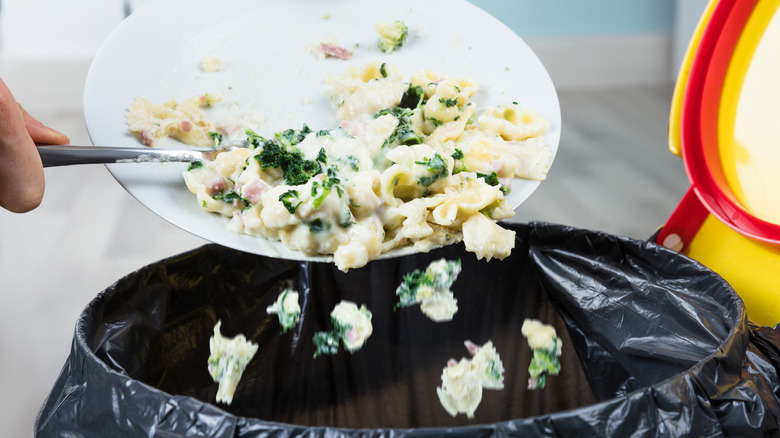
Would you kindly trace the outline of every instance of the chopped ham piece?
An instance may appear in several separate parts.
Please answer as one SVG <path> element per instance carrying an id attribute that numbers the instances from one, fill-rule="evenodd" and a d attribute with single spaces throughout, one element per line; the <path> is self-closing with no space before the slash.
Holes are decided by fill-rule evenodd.
<path id="1" fill-rule="evenodd" d="M 190 132 L 192 130 L 193 126 L 192 122 L 188 120 L 183 120 L 181 123 L 181 130 L 186 133 L 186 132 Z"/>
<path id="2" fill-rule="evenodd" d="M 220 176 L 221 177 L 216 177 L 209 180 L 205 183 L 208 195 L 212 197 L 217 194 L 224 191 L 226 187 L 226 184 L 224 178 Z"/>
<path id="3" fill-rule="evenodd" d="M 347 60 L 351 58 L 354 52 L 339 46 L 332 44 L 324 42 L 320 44 L 320 50 L 327 56 L 333 57 L 341 59 Z"/>
<path id="4" fill-rule="evenodd" d="M 148 130 L 144 130 L 140 132 L 140 139 L 142 143 L 146 146 L 153 146 L 155 143 L 155 137 L 153 133 Z"/>
<path id="5" fill-rule="evenodd" d="M 222 124 L 216 126 L 216 131 L 225 136 L 230 136 L 236 133 L 244 131 L 245 127 L 239 124 Z"/>
<path id="6" fill-rule="evenodd" d="M 261 203 L 262 195 L 270 189 L 270 185 L 263 180 L 259 178 L 253 179 L 242 187 L 243 197 L 253 204 L 257 204 Z"/>
<path id="7" fill-rule="evenodd" d="M 346 335 L 348 340 L 352 343 L 356 342 L 360 337 L 360 333 L 356 330 L 352 329 L 346 331 Z"/>
<path id="8" fill-rule="evenodd" d="M 365 133 L 365 127 L 364 123 L 345 120 L 340 121 L 340 128 L 349 135 L 353 137 L 362 137 Z"/>
<path id="9" fill-rule="evenodd" d="M 367 116 L 361 116 L 353 120 L 342 120 L 339 126 L 344 132 L 353 137 L 365 137 L 368 133 L 368 127 L 367 123 L 374 118 Z"/>
<path id="10" fill-rule="evenodd" d="M 471 341 L 468 340 L 464 342 L 464 343 L 469 352 L 472 356 L 477 354 L 479 351 L 481 347 L 475 344 Z"/>

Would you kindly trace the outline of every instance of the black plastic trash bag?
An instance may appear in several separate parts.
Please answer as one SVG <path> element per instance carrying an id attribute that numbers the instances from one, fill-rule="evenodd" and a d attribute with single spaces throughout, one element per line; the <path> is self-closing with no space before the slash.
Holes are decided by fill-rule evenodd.
<path id="1" fill-rule="evenodd" d="M 35 424 L 38 436 L 101 437 L 118 436 L 305 437 L 642 436 L 780 436 L 780 330 L 749 324 L 741 300 L 719 276 L 691 260 L 654 244 L 568 227 L 536 223 L 528 225 L 508 224 L 517 233 L 514 253 L 503 261 L 479 261 L 460 244 L 399 259 L 379 260 L 345 274 L 329 264 L 292 262 L 261 257 L 211 245 L 152 264 L 120 280 L 90 303 L 78 320 L 71 353 Z M 448 416 L 435 393 L 448 359 L 469 356 L 462 342 L 467 339 L 479 344 L 492 340 L 506 367 L 504 390 L 485 390 L 474 419 Z M 451 322 L 435 323 L 423 315 L 417 307 L 395 309 L 395 289 L 405 273 L 441 258 L 461 259 L 463 270 L 452 288 L 460 308 Z M 218 319 L 226 337 L 242 333 L 260 346 L 247 368 L 230 406 L 214 404 L 217 387 L 208 373 L 209 338 Z M 374 332 L 361 351 L 314 357 L 313 333 L 330 330 L 329 311 L 342 299 L 366 305 L 373 314 Z M 527 390 L 528 368 L 532 353 L 519 331 L 525 317 L 553 324 L 564 341 L 561 375 L 549 377 L 546 389 Z M 301 293 L 302 318 L 293 330 L 283 334 L 275 315 L 266 315 L 266 309 L 288 285 Z"/>

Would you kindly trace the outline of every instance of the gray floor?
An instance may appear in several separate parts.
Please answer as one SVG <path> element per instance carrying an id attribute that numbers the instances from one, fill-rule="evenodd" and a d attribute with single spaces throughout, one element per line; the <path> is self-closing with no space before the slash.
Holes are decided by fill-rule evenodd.
<path id="1" fill-rule="evenodd" d="M 681 160 L 667 149 L 668 118 L 673 87 L 669 85 L 614 89 L 561 92 L 559 96 L 562 114 L 562 137 L 559 151 L 547 179 L 531 197 L 518 209 L 514 220 L 522 222 L 544 221 L 603 231 L 645 240 L 668 218 L 687 188 L 688 182 Z"/>
<path id="2" fill-rule="evenodd" d="M 122 276 L 149 263 L 203 244 L 202 240 L 176 228 L 151 213 L 129 196 L 101 165 L 47 169 L 47 192 L 41 208 L 20 216 L 0 209 L 0 264 L 4 304 L 0 309 L 0 385 L 4 390 L 0 412 L 3 436 L 17 437 L 31 436 L 35 415 L 54 382 L 69 352 L 75 321 L 82 310 L 96 294 Z M 563 123 L 561 146 L 547 180 L 518 211 L 515 221 L 548 221 L 646 240 L 667 219 L 688 186 L 681 161 L 667 150 L 666 137 L 672 88 L 671 84 L 630 88 L 560 92 Z M 74 144 L 89 144 L 79 108 L 59 114 L 36 114 L 45 122 L 69 134 Z"/>

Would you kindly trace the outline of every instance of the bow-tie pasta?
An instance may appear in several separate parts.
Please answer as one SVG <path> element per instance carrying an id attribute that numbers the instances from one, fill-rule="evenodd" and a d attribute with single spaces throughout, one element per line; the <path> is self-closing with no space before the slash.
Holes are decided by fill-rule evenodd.
<path id="1" fill-rule="evenodd" d="M 487 108 L 480 115 L 472 100 L 479 86 L 470 78 L 451 77 L 428 69 L 414 73 L 407 82 L 399 69 L 386 63 L 371 62 L 349 69 L 342 75 L 327 78 L 328 96 L 336 107 L 337 127 L 315 130 L 305 126 L 262 136 L 250 130 L 245 131 L 251 147 L 222 153 L 212 162 L 195 163 L 183 176 L 188 187 L 204 210 L 229 217 L 229 230 L 274 240 L 310 256 L 331 253 L 337 266 L 344 271 L 363 266 L 383 253 L 399 247 L 412 246 L 421 252 L 463 240 L 467 249 L 481 258 L 505 258 L 514 247 L 514 234 L 494 223 L 515 214 L 504 200 L 515 178 L 544 180 L 553 158 L 544 136 L 549 124 L 545 119 L 515 103 Z"/>

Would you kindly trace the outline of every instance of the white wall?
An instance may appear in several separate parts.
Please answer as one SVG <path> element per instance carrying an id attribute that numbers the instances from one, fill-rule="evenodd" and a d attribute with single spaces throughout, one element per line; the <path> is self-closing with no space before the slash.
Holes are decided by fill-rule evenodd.
<path id="1" fill-rule="evenodd" d="M 91 61 L 102 43 L 125 16 L 126 10 L 132 10 L 152 0 L 0 0 L 0 75 L 20 102 L 30 111 L 55 113 L 80 108 L 83 91 L 83 83 Z"/>
<path id="2" fill-rule="evenodd" d="M 645 83 L 667 82 L 674 79 L 681 55 L 679 47 L 685 45 L 705 0 L 652 0 L 514 0 L 469 0 L 500 19 L 528 42 L 546 66 L 558 88 L 628 86 Z M 123 18 L 126 13 L 155 0 L 0 0 L 0 75 L 26 107 L 42 106 L 54 111 L 80 101 L 83 83 L 90 61 L 102 43 Z M 683 18 L 675 21 L 676 14 Z"/>
<path id="3" fill-rule="evenodd" d="M 678 72 L 691 38 L 700 19 L 710 0 L 676 0 L 675 7 L 675 20 L 674 33 L 675 37 L 674 42 L 672 59 L 673 59 L 672 72 L 675 76 Z"/>
<path id="4" fill-rule="evenodd" d="M 91 58 L 102 42 L 119 22 L 124 18 L 123 9 L 123 0 L 69 0 L 65 1 L 43 0 L 2 0 L 2 8 L 0 12 L 0 21 L 2 25 L 0 40 L 3 56 L 10 58 L 49 59 Z"/>
<path id="5" fill-rule="evenodd" d="M 673 26 L 674 0 L 495 0 L 468 0 L 500 19 L 522 37 L 528 39 L 553 38 L 553 39 L 586 37 L 664 33 L 670 33 Z"/>

